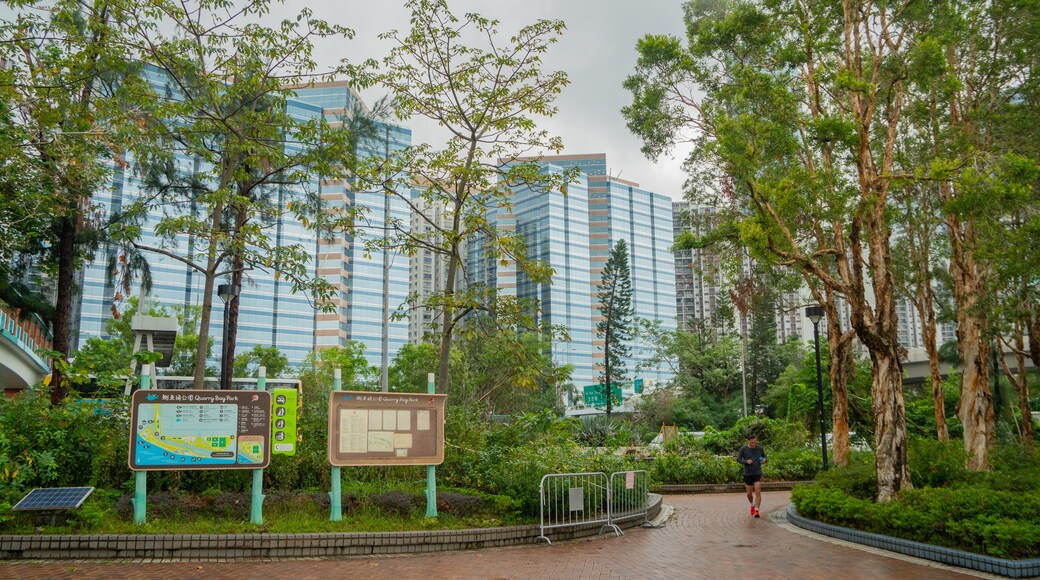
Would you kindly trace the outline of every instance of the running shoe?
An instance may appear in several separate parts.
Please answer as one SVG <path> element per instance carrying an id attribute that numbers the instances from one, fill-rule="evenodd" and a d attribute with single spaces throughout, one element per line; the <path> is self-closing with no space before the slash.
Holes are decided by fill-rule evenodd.
<path id="1" fill-rule="evenodd" d="M 758 508 L 757 507 L 753 507 L 752 510 L 753 510 L 753 514 L 755 518 L 759 518 L 760 516 L 760 512 Z"/>

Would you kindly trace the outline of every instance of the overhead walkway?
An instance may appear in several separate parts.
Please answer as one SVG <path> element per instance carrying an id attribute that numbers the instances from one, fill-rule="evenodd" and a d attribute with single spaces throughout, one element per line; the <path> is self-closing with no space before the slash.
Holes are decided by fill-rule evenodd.
<path id="1" fill-rule="evenodd" d="M 0 385 L 3 389 L 5 396 L 12 396 L 23 389 L 28 388 L 46 376 L 49 371 L 49 364 L 37 354 L 38 350 L 51 348 L 51 337 L 42 320 L 35 316 L 20 319 L 16 311 L 6 308 L 0 308 Z"/>

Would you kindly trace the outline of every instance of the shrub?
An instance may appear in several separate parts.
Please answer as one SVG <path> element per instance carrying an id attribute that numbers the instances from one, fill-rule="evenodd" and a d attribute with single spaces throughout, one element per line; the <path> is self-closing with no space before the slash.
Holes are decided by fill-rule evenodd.
<path id="1" fill-rule="evenodd" d="M 460 517 L 465 517 L 477 511 L 483 506 L 484 502 L 480 497 L 454 492 L 438 492 L 436 501 L 438 511 L 453 515 Z"/>
<path id="2" fill-rule="evenodd" d="M 855 456 L 847 467 L 831 469 L 817 474 L 816 481 L 820 486 L 836 489 L 851 497 L 864 500 L 874 500 L 878 493 L 878 486 L 876 472 L 872 455 L 864 455 L 862 456 Z"/>
<path id="3" fill-rule="evenodd" d="M 919 439 L 911 442 L 908 455 L 911 480 L 915 486 L 930 487 L 939 487 L 969 480 L 971 476 L 965 467 L 967 456 L 961 441 L 953 440 L 944 443 L 933 439 Z"/>
<path id="4" fill-rule="evenodd" d="M 415 494 L 406 493 L 401 491 L 393 491 L 369 496 L 368 502 L 373 505 L 388 513 L 403 516 L 408 516 L 411 511 L 424 503 L 422 496 Z"/>
<path id="5" fill-rule="evenodd" d="M 249 494 L 238 492 L 219 492 L 213 497 L 212 506 L 212 511 L 217 515 L 233 519 L 244 519 L 249 517 L 251 502 L 251 498 Z"/>
<path id="6" fill-rule="evenodd" d="M 802 424 L 759 416 L 751 416 L 740 419 L 732 428 L 722 431 L 717 431 L 709 427 L 699 444 L 706 450 L 721 455 L 736 455 L 751 434 L 757 435 L 759 443 L 770 453 L 790 449 L 800 449 L 805 447 L 808 439 L 808 433 Z"/>
<path id="7" fill-rule="evenodd" d="M 884 504 L 850 496 L 838 487 L 818 484 L 798 486 L 792 491 L 792 500 L 802 515 L 825 522 L 871 532 L 1004 558 L 1028 558 L 1040 556 L 1040 523 L 1035 516 L 1040 508 L 1040 491 L 1035 490 L 1027 493 L 994 490 L 983 485 L 963 485 L 955 487 L 923 488 L 904 491 L 896 501 Z"/>

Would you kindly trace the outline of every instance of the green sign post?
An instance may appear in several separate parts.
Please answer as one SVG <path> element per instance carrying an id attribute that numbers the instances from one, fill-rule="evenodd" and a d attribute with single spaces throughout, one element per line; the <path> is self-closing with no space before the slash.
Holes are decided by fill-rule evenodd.
<path id="1" fill-rule="evenodd" d="M 298 437 L 297 432 L 297 417 L 299 405 L 297 389 L 287 388 L 277 388 L 272 390 L 272 454 L 295 455 Z"/>

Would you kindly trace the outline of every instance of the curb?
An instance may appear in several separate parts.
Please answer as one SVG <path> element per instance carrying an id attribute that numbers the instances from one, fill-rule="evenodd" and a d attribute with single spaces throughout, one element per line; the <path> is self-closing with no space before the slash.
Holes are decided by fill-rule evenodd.
<path id="1" fill-rule="evenodd" d="M 786 513 L 788 521 L 797 527 L 833 538 L 865 545 L 935 562 L 1013 578 L 1027 578 L 1040 576 L 1040 558 L 1021 560 L 1010 560 L 949 548 L 902 539 L 884 535 L 856 530 L 812 520 L 798 514 L 794 505 L 789 503 Z"/>
<path id="2" fill-rule="evenodd" d="M 304 558 L 412 554 L 532 544 L 541 531 L 538 524 L 520 526 L 451 530 L 370 533 L 362 532 L 292 534 L 251 534 L 81 535 L 56 535 L 46 536 L 0 535 L 0 560 L 127 559 L 227 559 Z M 591 524 L 553 531 L 553 541 L 564 541 L 600 535 L 602 524 Z M 647 520 L 655 518 L 662 510 L 662 497 L 657 494 L 649 494 Z M 626 529 L 642 525 L 642 521 L 630 520 L 618 525 Z"/>
<path id="3" fill-rule="evenodd" d="M 726 483 L 724 484 L 669 484 L 654 486 L 652 492 L 662 494 L 701 494 L 745 492 L 745 486 L 740 483 Z M 762 482 L 762 491 L 789 491 L 796 485 L 813 483 L 813 481 L 776 481 L 772 482 Z"/>

